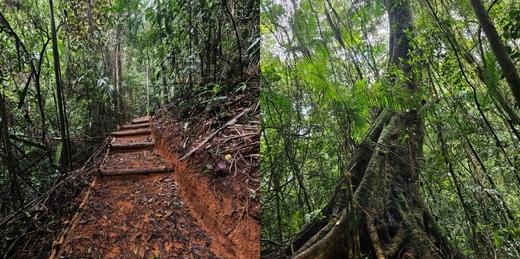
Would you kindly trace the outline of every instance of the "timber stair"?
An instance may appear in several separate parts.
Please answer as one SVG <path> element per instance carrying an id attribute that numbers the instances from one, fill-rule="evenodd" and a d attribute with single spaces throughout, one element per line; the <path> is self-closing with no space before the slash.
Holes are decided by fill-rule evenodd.
<path id="1" fill-rule="evenodd" d="M 118 127 L 118 131 L 111 133 L 112 139 L 104 159 L 98 170 L 99 176 L 113 176 L 134 175 L 171 172 L 174 171 L 164 163 L 163 159 L 154 154 L 153 150 L 155 143 L 151 135 L 150 122 L 150 116 L 134 119 L 128 124 Z"/>

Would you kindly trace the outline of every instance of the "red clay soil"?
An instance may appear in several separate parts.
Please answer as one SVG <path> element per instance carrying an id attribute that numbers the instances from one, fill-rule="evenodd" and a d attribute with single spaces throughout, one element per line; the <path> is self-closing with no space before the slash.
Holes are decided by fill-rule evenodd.
<path id="1" fill-rule="evenodd" d="M 99 175 L 93 182 L 84 199 L 76 216 L 72 219 L 65 222 L 68 226 L 60 239 L 54 242 L 51 258 L 251 258 L 258 257 L 258 254 L 247 257 L 236 257 L 225 251 L 221 251 L 219 234 L 202 227 L 200 220 L 192 214 L 192 209 L 183 197 L 177 182 L 177 174 L 185 173 L 182 165 L 168 163 L 152 148 L 118 151 L 109 149 L 105 158 L 100 167 L 104 169 L 140 169 L 163 167 L 175 168 L 178 173 L 168 173 L 141 175 L 105 176 Z M 153 140 L 150 135 L 124 136 L 115 136 L 112 143 L 123 144 L 149 142 Z M 212 189 L 205 189 L 205 193 L 212 193 Z"/>
<path id="2" fill-rule="evenodd" d="M 235 164 L 223 158 L 208 157 L 202 158 L 200 152 L 195 152 L 194 157 L 185 162 L 178 162 L 178 156 L 172 147 L 180 145 L 179 138 L 168 137 L 180 130 L 177 124 L 160 120 L 153 120 L 152 134 L 130 135 L 126 136 L 120 132 L 129 132 L 142 129 L 121 127 L 119 133 L 115 134 L 111 143 L 115 145 L 123 145 L 155 142 L 155 147 L 134 149 L 135 148 L 109 149 L 99 169 L 91 173 L 97 175 L 85 196 L 76 216 L 64 222 L 67 226 L 60 239 L 54 242 L 51 258 L 258 258 L 260 254 L 259 240 L 260 234 L 259 214 L 260 206 L 257 192 L 259 184 L 254 176 L 242 169 L 248 167 L 234 155 Z M 235 175 L 216 177 L 204 171 L 219 174 L 218 163 L 227 163 L 230 172 L 234 165 Z M 127 172 L 131 170 L 138 174 L 111 176 L 98 175 L 102 170 Z M 152 174 L 140 174 L 151 168 L 168 168 L 169 172 Z M 151 118 L 142 118 L 131 125 L 141 124 Z M 207 170 L 210 163 L 213 170 Z"/>
<path id="3" fill-rule="evenodd" d="M 227 258 L 259 258 L 260 252 L 260 233 L 259 214 L 260 210 L 259 191 L 260 174 L 259 165 L 259 119 L 253 116 L 254 121 L 248 121 L 243 118 L 237 123 L 226 128 L 196 151 L 185 162 L 179 162 L 178 158 L 194 149 L 215 131 L 211 127 L 212 121 L 200 121 L 188 129 L 184 129 L 187 124 L 171 117 L 163 109 L 152 120 L 152 132 L 156 145 L 156 152 L 164 156 L 166 160 L 175 166 L 175 177 L 184 200 L 188 205 L 194 216 L 212 239 L 212 249 L 217 255 Z M 242 111 L 238 110 L 233 114 L 229 114 L 231 119 Z M 251 114 L 257 114 L 252 109 Z"/>

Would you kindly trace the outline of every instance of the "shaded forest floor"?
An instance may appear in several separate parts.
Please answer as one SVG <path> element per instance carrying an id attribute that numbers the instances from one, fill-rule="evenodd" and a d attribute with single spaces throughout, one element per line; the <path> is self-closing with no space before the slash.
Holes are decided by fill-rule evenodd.
<path id="1" fill-rule="evenodd" d="M 14 214 L 0 223 L 11 229 L 23 227 L 25 232 L 10 244 L 6 258 L 68 258 L 76 257 L 87 258 L 255 258 L 260 254 L 259 239 L 260 228 L 259 219 L 260 204 L 259 195 L 259 108 L 258 97 L 253 94 L 244 93 L 232 97 L 206 111 L 188 116 L 172 107 L 160 110 L 149 120 L 135 122 L 128 128 L 123 127 L 95 153 L 84 168 L 75 171 L 51 188 L 48 193 L 29 207 L 30 217 L 23 213 Z M 218 116 L 210 116 L 215 109 L 219 109 Z M 123 131 L 140 133 L 126 136 Z"/>

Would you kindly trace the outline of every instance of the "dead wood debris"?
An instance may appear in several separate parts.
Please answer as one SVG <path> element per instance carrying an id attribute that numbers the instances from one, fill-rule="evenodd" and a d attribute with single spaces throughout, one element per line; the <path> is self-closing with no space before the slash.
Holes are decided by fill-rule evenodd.
<path id="1" fill-rule="evenodd" d="M 200 143 L 197 147 L 193 149 L 181 158 L 179 161 L 183 161 L 184 160 L 197 150 L 208 141 L 215 136 L 222 130 L 228 126 L 230 126 L 236 123 L 239 118 L 247 112 L 249 111 L 249 108 L 246 108 L 245 110 L 236 116 L 222 127 L 217 130 L 214 132 L 208 137 Z"/>
<path id="2" fill-rule="evenodd" d="M 59 231 L 63 228 L 62 218 L 68 218 L 74 213 L 79 202 L 73 200 L 76 197 L 80 197 L 82 192 L 86 190 L 92 180 L 92 176 L 86 172 L 95 167 L 100 162 L 103 151 L 108 147 L 110 140 L 107 138 L 86 162 L 82 168 L 71 172 L 65 177 L 56 182 L 49 190 L 41 194 L 35 199 L 27 203 L 24 208 L 14 212 L 0 219 L 0 227 L 3 238 L 0 247 L 0 252 L 1 258 L 43 258 L 47 257 L 54 239 L 59 235 Z"/>

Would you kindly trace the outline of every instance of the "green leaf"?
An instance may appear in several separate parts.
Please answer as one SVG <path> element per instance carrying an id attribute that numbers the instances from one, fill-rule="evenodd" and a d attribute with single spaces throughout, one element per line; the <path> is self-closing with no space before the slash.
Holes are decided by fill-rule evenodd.
<path id="1" fill-rule="evenodd" d="M 498 231 L 495 231 L 494 234 L 494 241 L 497 246 L 499 246 L 501 242 Z"/>
<path id="2" fill-rule="evenodd" d="M 55 164 L 58 165 L 60 162 L 61 155 L 62 153 L 63 143 L 59 143 L 61 144 L 57 147 L 55 154 L 54 159 Z"/>

